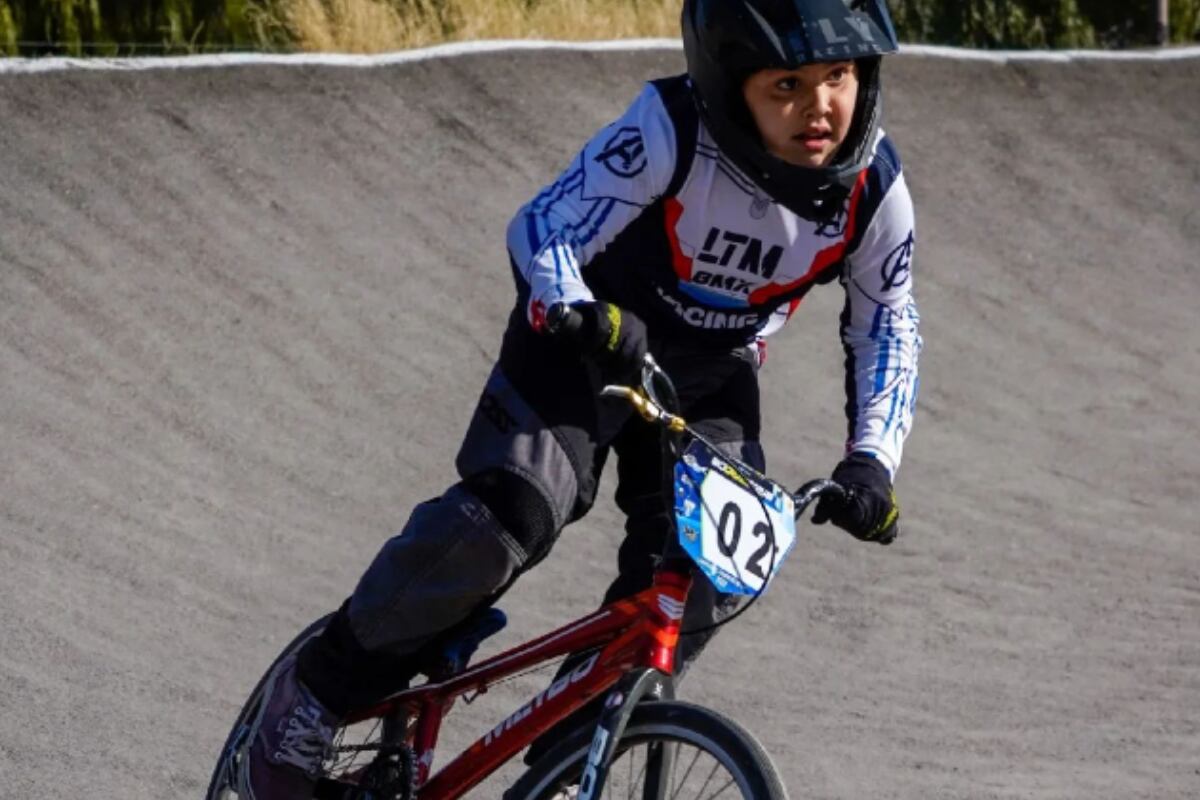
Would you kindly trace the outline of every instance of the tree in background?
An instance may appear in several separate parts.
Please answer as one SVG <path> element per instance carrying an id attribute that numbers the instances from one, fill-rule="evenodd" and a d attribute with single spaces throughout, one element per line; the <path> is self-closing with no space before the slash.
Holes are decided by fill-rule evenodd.
<path id="1" fill-rule="evenodd" d="M 1115 2 L 1111 0 L 1078 0 L 1081 9 L 1094 27 L 1101 43 L 1115 48 L 1150 43 L 1155 15 L 1155 2 Z M 1197 41 L 1200 37 L 1200 0 L 1170 0 L 1170 26 L 1173 42 Z"/>
<path id="2" fill-rule="evenodd" d="M 1152 43 L 1155 0 L 890 0 L 889 4 L 903 41 L 987 48 L 1042 48 L 1125 47 Z M 1200 32 L 1200 0 L 1171 0 L 1172 41 L 1181 42 L 1194 40 Z"/>

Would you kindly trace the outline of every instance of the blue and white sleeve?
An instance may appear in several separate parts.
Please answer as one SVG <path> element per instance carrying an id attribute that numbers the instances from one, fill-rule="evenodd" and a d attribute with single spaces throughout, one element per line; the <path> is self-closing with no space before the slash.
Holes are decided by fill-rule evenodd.
<path id="1" fill-rule="evenodd" d="M 843 277 L 847 298 L 841 321 L 841 334 L 846 353 L 846 374 L 848 433 L 847 452 L 865 452 L 875 457 L 894 475 L 899 466 L 905 440 L 912 426 L 918 389 L 918 359 L 923 343 L 918 331 L 919 317 L 912 292 L 912 268 L 915 238 L 913 206 L 902 173 L 888 189 L 857 248 L 848 258 Z"/>
<path id="2" fill-rule="evenodd" d="M 675 132 L 657 89 L 648 84 L 623 116 L 597 133 L 555 182 L 546 187 L 518 211 L 508 227 L 507 242 L 510 255 L 529 288 L 528 319 L 537 329 L 547 308 L 557 302 L 571 303 L 590 300 L 594 297 L 582 279 L 581 270 L 627 226 L 667 190 L 675 165 Z"/>

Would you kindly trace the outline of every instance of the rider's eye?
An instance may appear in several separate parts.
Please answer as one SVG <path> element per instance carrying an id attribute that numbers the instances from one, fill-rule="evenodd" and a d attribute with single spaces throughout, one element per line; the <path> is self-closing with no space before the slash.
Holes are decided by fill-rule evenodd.
<path id="1" fill-rule="evenodd" d="M 775 85 L 778 90 L 786 92 L 792 91 L 797 87 L 798 83 L 797 79 L 793 77 L 786 77 L 777 81 Z"/>

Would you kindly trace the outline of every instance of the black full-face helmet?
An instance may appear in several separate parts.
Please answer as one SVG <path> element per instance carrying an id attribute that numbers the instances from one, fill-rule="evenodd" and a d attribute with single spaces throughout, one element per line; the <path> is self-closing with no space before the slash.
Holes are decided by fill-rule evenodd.
<path id="1" fill-rule="evenodd" d="M 880 57 L 898 50 L 897 38 L 884 0 L 685 0 L 682 15 L 682 37 L 693 94 L 708 130 L 724 154 L 774 200 L 809 220 L 825 220 L 836 213 L 870 158 L 880 119 Z M 771 154 L 765 148 L 743 96 L 742 87 L 749 75 L 766 68 L 794 69 L 807 64 L 853 60 L 858 64 L 859 90 L 855 114 L 846 140 L 828 165 L 817 168 L 793 165 Z"/>

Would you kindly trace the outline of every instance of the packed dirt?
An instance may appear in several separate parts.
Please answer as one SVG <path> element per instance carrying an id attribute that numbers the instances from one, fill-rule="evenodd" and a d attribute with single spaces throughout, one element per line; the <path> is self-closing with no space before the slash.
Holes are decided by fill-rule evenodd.
<path id="1" fill-rule="evenodd" d="M 306 622 L 337 605 L 410 508 L 453 480 L 452 456 L 494 355 L 513 296 L 502 236 L 510 215 L 633 97 L 642 80 L 682 69 L 677 50 L 640 52 L 501 52 L 366 69 L 307 66 L 0 74 L 0 746 L 0 798 L 198 798 L 235 710 L 273 654 Z M 970 62 L 908 55 L 888 62 L 886 126 L 899 146 L 918 211 L 917 293 L 926 344 L 918 417 L 898 483 L 906 533 L 886 550 L 807 523 L 780 581 L 752 612 L 718 637 L 682 687 L 682 696 L 723 709 L 755 731 L 778 762 L 793 798 L 1197 798 L 1200 794 L 1200 335 L 1200 61 Z M 837 285 L 815 293 L 775 341 L 763 373 L 770 472 L 790 485 L 829 472 L 844 434 Z M 504 601 L 512 625 L 485 647 L 491 653 L 592 609 L 613 570 L 621 523 L 606 490 L 602 501 Z M 499 688 L 463 715 L 447 743 L 462 743 L 516 708 L 545 676 Z M 510 770 L 475 795 L 497 797 Z"/>

